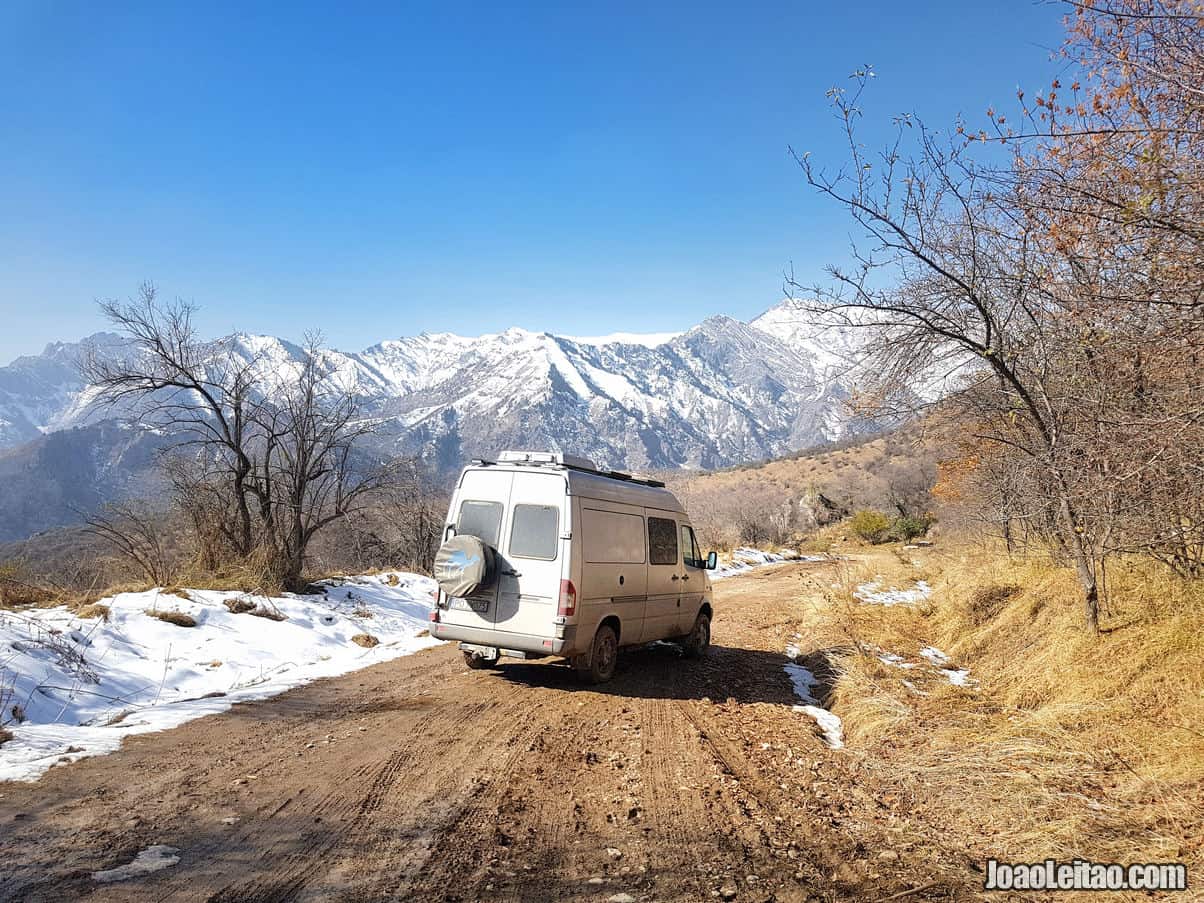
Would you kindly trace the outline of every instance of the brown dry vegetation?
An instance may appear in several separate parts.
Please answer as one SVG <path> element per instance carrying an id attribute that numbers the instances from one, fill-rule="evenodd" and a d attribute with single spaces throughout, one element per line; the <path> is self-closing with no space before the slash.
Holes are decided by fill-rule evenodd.
<path id="1" fill-rule="evenodd" d="M 815 609 L 803 635 L 837 661 L 840 673 L 828 702 L 843 720 L 850 754 L 857 758 L 863 780 L 884 798 L 901 800 L 910 817 L 933 826 L 956 825 L 969 860 L 1034 861 L 1080 857 L 1109 862 L 1186 861 L 1190 875 L 1204 870 L 1204 633 L 1204 587 L 1139 562 L 1121 562 L 1110 572 L 1110 601 L 1098 637 L 1081 630 L 1075 574 L 1039 558 L 1009 558 L 997 549 L 965 546 L 953 551 L 910 551 L 900 558 L 878 550 L 850 568 L 840 588 Z M 851 588 L 877 574 L 900 587 L 920 577 L 933 583 L 933 596 L 921 605 L 884 607 L 853 602 Z M 916 655 L 929 644 L 945 651 L 957 667 L 969 668 L 975 689 L 955 687 Z M 900 654 L 919 666 L 907 670 L 881 662 L 878 650 Z"/>
<path id="2" fill-rule="evenodd" d="M 172 624 L 179 627 L 188 628 L 195 627 L 197 623 L 195 619 L 185 613 L 173 610 L 147 610 L 146 614 L 164 622 Z"/>

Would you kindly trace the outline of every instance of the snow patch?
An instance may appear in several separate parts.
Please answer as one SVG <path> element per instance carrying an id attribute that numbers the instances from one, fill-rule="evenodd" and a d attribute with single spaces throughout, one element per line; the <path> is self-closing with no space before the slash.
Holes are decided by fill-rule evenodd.
<path id="1" fill-rule="evenodd" d="M 792 707 L 792 711 L 805 714 L 812 718 L 821 729 L 821 737 L 827 746 L 834 749 L 841 749 L 844 745 L 841 719 L 833 713 L 816 705 L 796 705 Z"/>
<path id="2" fill-rule="evenodd" d="M 853 594 L 854 598 L 864 603 L 888 606 L 899 605 L 913 605 L 930 596 L 932 592 L 931 586 L 925 581 L 916 581 L 914 588 L 910 589 L 900 589 L 895 587 L 883 588 L 881 577 L 871 582 L 858 585 Z"/>
<path id="3" fill-rule="evenodd" d="M 54 765 L 115 751 L 126 736 L 168 729 L 198 717 L 223 712 L 236 703 L 266 698 L 319 678 L 335 676 L 438 644 L 427 634 L 434 581 L 416 574 L 395 573 L 330 582 L 326 594 L 267 597 L 224 591 L 188 590 L 186 598 L 154 591 L 118 594 L 100 601 L 109 608 L 108 619 L 82 619 L 63 607 L 17 613 L 0 611 L 0 716 L 14 737 L 0 747 L 0 780 L 34 781 Z M 183 614 L 197 623 L 195 627 L 175 626 L 147 612 Z M 380 643 L 366 650 L 351 639 L 366 632 Z M 249 614 L 249 608 L 271 616 Z"/>
<path id="4" fill-rule="evenodd" d="M 950 659 L 947 654 L 935 647 L 926 646 L 919 649 L 919 655 L 929 664 L 928 673 L 934 671 L 940 674 L 953 685 L 969 689 L 977 689 L 979 683 L 970 677 L 969 668 L 948 667 Z M 921 667 L 920 663 L 908 661 L 901 655 L 883 650 L 877 647 L 871 647 L 870 651 L 884 664 L 902 669 L 915 669 Z M 910 682 L 905 680 L 902 682 L 912 691 L 919 695 L 927 695 Z"/>
<path id="5" fill-rule="evenodd" d="M 791 643 L 786 648 L 786 654 L 792 661 L 784 666 L 784 670 L 791 681 L 795 694 L 803 704 L 792 706 L 792 711 L 804 714 L 813 719 L 821 730 L 821 736 L 826 745 L 834 749 L 843 748 L 842 724 L 840 717 L 821 707 L 812 692 L 818 681 L 810 670 L 794 661 L 799 656 L 799 648 Z"/>
<path id="6" fill-rule="evenodd" d="M 795 550 L 787 549 L 771 552 L 745 547 L 734 549 L 730 561 L 720 563 L 710 576 L 712 580 L 722 579 L 744 573 L 754 568 L 786 561 L 819 562 L 830 560 L 827 556 L 804 555 Z"/>
<path id="7" fill-rule="evenodd" d="M 919 654 L 935 666 L 945 666 L 949 661 L 949 657 L 936 647 L 926 646 L 919 649 Z"/>
<path id="8" fill-rule="evenodd" d="M 139 852 L 132 862 L 111 869 L 93 872 L 91 877 L 96 881 L 102 883 L 110 883 L 128 880 L 158 871 L 176 865 L 179 861 L 178 849 L 167 845 L 153 845 Z"/>

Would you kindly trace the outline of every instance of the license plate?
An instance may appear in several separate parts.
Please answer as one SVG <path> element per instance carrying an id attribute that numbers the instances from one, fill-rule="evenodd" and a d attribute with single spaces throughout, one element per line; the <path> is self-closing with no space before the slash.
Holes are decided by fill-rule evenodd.
<path id="1" fill-rule="evenodd" d="M 453 609 L 466 611 L 470 610 L 477 613 L 487 613 L 492 602 L 492 598 L 470 597 L 465 598 L 457 597 L 453 597 L 449 602 L 449 608 Z"/>

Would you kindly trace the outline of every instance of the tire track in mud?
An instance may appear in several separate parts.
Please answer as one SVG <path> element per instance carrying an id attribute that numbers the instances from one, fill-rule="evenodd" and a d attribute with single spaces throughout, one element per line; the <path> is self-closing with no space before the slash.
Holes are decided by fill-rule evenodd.
<path id="1" fill-rule="evenodd" d="M 510 775 L 523 750 L 541 728 L 523 706 L 521 688 L 514 688 L 501 699 L 468 706 L 448 721 L 438 757 L 427 764 L 434 770 L 424 781 L 425 790 L 420 801 L 402 797 L 390 801 L 388 811 L 381 814 L 384 824 L 367 827 L 360 839 L 376 861 L 370 869 L 353 870 L 351 886 L 340 894 L 340 899 L 415 899 L 444 890 L 480 871 L 484 841 L 491 840 L 496 813 L 509 784 Z"/>

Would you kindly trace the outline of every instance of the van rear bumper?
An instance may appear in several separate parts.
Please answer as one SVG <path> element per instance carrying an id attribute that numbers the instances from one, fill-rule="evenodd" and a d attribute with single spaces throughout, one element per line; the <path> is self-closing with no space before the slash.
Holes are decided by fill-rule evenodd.
<path id="1" fill-rule="evenodd" d="M 574 647 L 576 636 L 576 626 L 563 626 L 564 637 L 549 638 L 482 628 L 478 628 L 434 622 L 430 626 L 431 636 L 441 640 L 455 640 L 468 643 L 547 655 L 568 656 L 578 652 Z"/>

